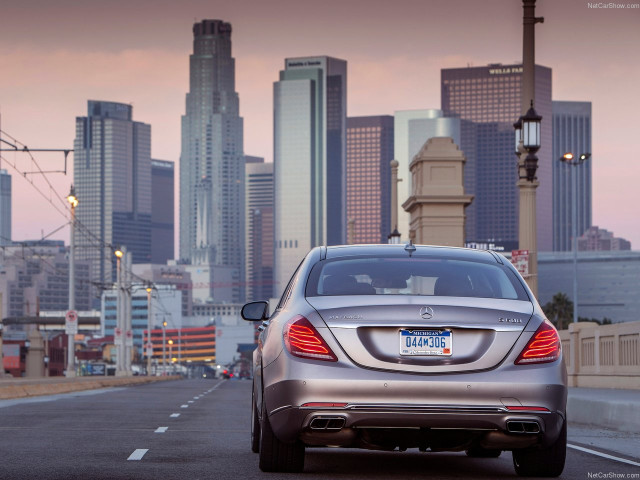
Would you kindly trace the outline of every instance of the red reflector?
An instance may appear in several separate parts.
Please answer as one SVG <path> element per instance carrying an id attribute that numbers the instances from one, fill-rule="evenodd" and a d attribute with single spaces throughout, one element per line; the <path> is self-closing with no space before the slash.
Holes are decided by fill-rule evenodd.
<path id="1" fill-rule="evenodd" d="M 555 361 L 560 357 L 561 347 L 559 336 L 557 331 L 549 321 L 545 320 L 540 326 L 529 341 L 514 363 L 520 365 L 542 363 L 547 363 Z"/>
<path id="2" fill-rule="evenodd" d="M 337 361 L 337 357 L 313 325 L 304 316 L 298 315 L 289 321 L 284 330 L 284 342 L 287 349 L 290 353 L 297 357 L 314 359 L 326 361 Z"/>
<path id="3" fill-rule="evenodd" d="M 309 402 L 302 405 L 300 406 L 303 407 L 326 408 L 335 407 L 344 407 L 348 404 L 346 403 L 345 403 L 323 402 Z"/>
<path id="4" fill-rule="evenodd" d="M 512 411 L 534 411 L 549 412 L 550 410 L 544 407 L 526 406 L 506 406 L 507 410 Z"/>

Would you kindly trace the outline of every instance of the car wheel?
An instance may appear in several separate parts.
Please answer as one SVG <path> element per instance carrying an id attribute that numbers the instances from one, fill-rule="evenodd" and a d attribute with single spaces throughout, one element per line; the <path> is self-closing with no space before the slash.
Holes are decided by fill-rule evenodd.
<path id="1" fill-rule="evenodd" d="M 479 447 L 472 447 L 465 451 L 468 456 L 474 458 L 496 458 L 501 455 L 502 451 L 498 449 L 487 449 Z"/>
<path id="2" fill-rule="evenodd" d="M 251 420 L 251 449 L 253 453 L 258 453 L 260 446 L 260 423 L 257 411 L 255 395 L 252 391 L 252 397 Z"/>
<path id="3" fill-rule="evenodd" d="M 305 446 L 298 440 L 293 443 L 286 443 L 282 442 L 276 438 L 271 428 L 263 399 L 261 411 L 262 415 L 260 434 L 259 461 L 259 467 L 262 471 L 269 472 L 302 472 L 304 468 L 304 464 Z"/>
<path id="4" fill-rule="evenodd" d="M 513 450 L 512 454 L 514 466 L 516 473 L 521 476 L 556 477 L 560 475 L 564 468 L 566 455 L 567 433 L 566 421 L 565 421 L 558 438 L 551 446 L 545 449 L 535 449 Z"/>

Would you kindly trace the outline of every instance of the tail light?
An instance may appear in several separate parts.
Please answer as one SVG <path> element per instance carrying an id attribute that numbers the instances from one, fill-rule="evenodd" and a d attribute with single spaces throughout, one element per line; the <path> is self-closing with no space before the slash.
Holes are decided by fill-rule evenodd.
<path id="1" fill-rule="evenodd" d="M 561 347 L 560 339 L 557 331 L 549 321 L 545 320 L 536 331 L 516 360 L 515 364 L 521 365 L 541 363 L 547 363 L 555 361 L 560 357 Z"/>
<path id="2" fill-rule="evenodd" d="M 328 361 L 337 361 L 337 357 L 322 337 L 311 323 L 305 317 L 298 315 L 289 321 L 284 330 L 284 340 L 286 348 L 292 355 L 303 358 L 307 358 Z"/>

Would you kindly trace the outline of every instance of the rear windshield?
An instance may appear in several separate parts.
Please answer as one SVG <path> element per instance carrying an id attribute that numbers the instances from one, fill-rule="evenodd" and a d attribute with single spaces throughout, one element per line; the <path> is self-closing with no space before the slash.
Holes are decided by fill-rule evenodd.
<path id="1" fill-rule="evenodd" d="M 311 272 L 306 289 L 306 297 L 345 295 L 414 295 L 491 298 L 521 300 L 529 300 L 526 292 L 516 275 L 509 268 L 499 265 L 457 259 L 437 258 L 414 258 L 347 257 L 323 261 L 315 265 Z"/>

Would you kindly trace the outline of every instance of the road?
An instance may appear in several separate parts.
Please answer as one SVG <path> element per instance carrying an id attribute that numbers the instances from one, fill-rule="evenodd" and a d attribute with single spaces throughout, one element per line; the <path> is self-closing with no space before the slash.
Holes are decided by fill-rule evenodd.
<path id="1" fill-rule="evenodd" d="M 298 479 L 302 474 L 265 474 L 258 469 L 258 457 L 249 449 L 250 382 L 241 380 L 203 380 L 152 383 L 136 387 L 118 388 L 30 399 L 0 401 L 0 479 L 244 479 Z M 484 478 L 495 479 L 515 477 L 510 453 L 506 452 L 496 459 L 472 459 L 461 453 L 378 452 L 356 450 L 308 449 L 304 479 L 327 479 L 403 479 L 434 478 L 445 479 Z M 562 479 L 614 478 L 640 478 L 640 453 L 638 435 L 599 431 L 570 425 L 569 444 L 618 458 L 606 458 L 574 448 L 568 448 L 567 464 Z"/>

